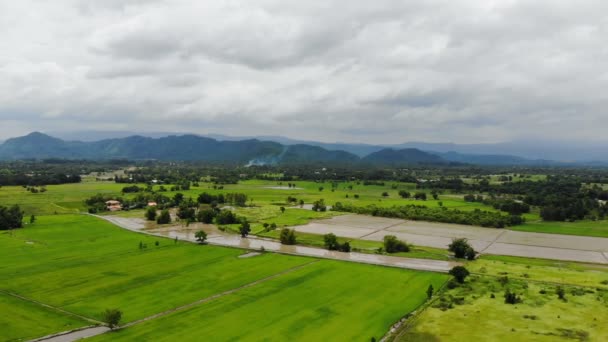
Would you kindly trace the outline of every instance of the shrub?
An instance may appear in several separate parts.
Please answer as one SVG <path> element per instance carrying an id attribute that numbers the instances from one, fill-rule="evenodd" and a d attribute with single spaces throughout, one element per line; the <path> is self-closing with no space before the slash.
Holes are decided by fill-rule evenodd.
<path id="1" fill-rule="evenodd" d="M 146 210 L 145 214 L 146 220 L 151 221 L 155 221 L 157 216 L 157 211 L 155 206 L 149 206 Z"/>
<path id="2" fill-rule="evenodd" d="M 160 214 L 157 218 L 157 220 L 156 220 L 158 224 L 167 224 L 171 222 L 171 217 L 169 212 L 167 209 L 163 209 Z"/>
<path id="3" fill-rule="evenodd" d="M 289 245 L 295 245 L 296 243 L 296 237 L 295 232 L 293 229 L 283 228 L 280 233 L 280 240 L 282 244 Z"/>
<path id="4" fill-rule="evenodd" d="M 387 253 L 408 252 L 409 252 L 410 248 L 409 247 L 405 242 L 398 240 L 396 236 L 392 235 L 386 235 L 388 236 L 384 236 L 384 249 L 385 249 Z"/>
<path id="5" fill-rule="evenodd" d="M 122 317 L 122 313 L 120 310 L 116 309 L 107 309 L 103 314 L 103 321 L 107 324 L 109 328 L 113 329 L 118 326 L 119 323 Z"/>
<path id="6" fill-rule="evenodd" d="M 507 304 L 511 304 L 513 305 L 522 302 L 522 301 L 520 297 L 515 294 L 517 293 L 512 292 L 508 289 L 506 289 L 504 296 L 506 305 Z"/>
<path id="7" fill-rule="evenodd" d="M 472 258 L 474 259 L 476 251 L 471 247 L 466 238 L 459 238 L 457 239 L 453 239 L 451 244 L 448 246 L 448 250 L 454 253 L 456 258 L 464 258 L 472 255 Z"/>
<path id="8" fill-rule="evenodd" d="M 459 283 L 464 283 L 466 277 L 470 275 L 470 273 L 465 267 L 461 266 L 454 266 L 449 272 L 450 275 L 454 276 L 454 279 Z"/>

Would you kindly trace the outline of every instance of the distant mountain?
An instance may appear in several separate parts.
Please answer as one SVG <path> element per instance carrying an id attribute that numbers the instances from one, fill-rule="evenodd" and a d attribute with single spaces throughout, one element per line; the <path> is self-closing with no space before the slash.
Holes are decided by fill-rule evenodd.
<path id="1" fill-rule="evenodd" d="M 580 143 L 560 140 L 548 141 L 521 140 L 509 142 L 481 144 L 430 143 L 422 142 L 408 142 L 400 144 L 382 144 L 376 145 L 355 143 L 333 142 L 332 143 L 295 139 L 279 136 L 231 136 L 216 134 L 195 134 L 221 141 L 236 141 L 256 139 L 262 141 L 270 141 L 277 142 L 283 145 L 305 145 L 316 146 L 329 150 L 339 150 L 347 152 L 363 157 L 386 148 L 400 149 L 411 148 L 438 154 L 453 153 L 467 155 L 467 157 L 457 156 L 447 157 L 453 161 L 470 160 L 465 162 L 471 162 L 478 159 L 478 163 L 504 165 L 510 157 L 526 159 L 521 161 L 513 160 L 516 164 L 527 165 L 542 165 L 549 161 L 554 161 L 558 164 L 570 164 L 575 163 L 587 165 L 605 165 L 608 161 L 608 142 L 600 143 Z M 135 135 L 157 138 L 175 135 L 175 133 L 161 132 L 98 131 L 82 131 L 80 132 L 57 132 L 49 135 L 68 141 L 82 141 L 86 142 L 129 137 Z M 476 158 L 472 156 L 487 156 L 491 157 Z M 494 159 L 496 162 L 487 162 Z"/>
<path id="2" fill-rule="evenodd" d="M 0 159 L 33 159 L 54 158 L 77 159 L 119 159 L 142 160 L 148 159 L 161 160 L 198 161 L 245 164 L 250 163 L 278 163 L 282 164 L 319 162 L 330 163 L 357 162 L 359 158 L 352 154 L 342 151 L 329 151 L 315 146 L 297 145 L 287 147 L 275 142 L 254 139 L 235 141 L 218 141 L 214 139 L 194 135 L 170 136 L 158 138 L 152 138 L 140 136 L 132 136 L 124 138 L 108 139 L 92 142 L 66 141 L 36 132 L 26 136 L 10 139 L 0 146 Z"/>
<path id="3" fill-rule="evenodd" d="M 510 155 L 501 155 L 483 154 L 479 155 L 475 154 L 464 154 L 451 151 L 446 153 L 430 152 L 448 161 L 461 163 L 481 165 L 503 166 L 510 165 L 510 166 L 517 165 L 542 166 L 558 166 L 556 165 L 566 164 L 547 160 L 539 159 L 533 160 Z"/>
<path id="4" fill-rule="evenodd" d="M 376 152 L 374 152 L 363 158 L 361 161 L 368 164 L 392 166 L 400 166 L 416 164 L 445 164 L 446 160 L 436 155 L 416 149 L 411 148 L 398 150 L 387 148 Z"/>
<path id="5" fill-rule="evenodd" d="M 353 154 L 343 151 L 330 151 L 317 146 L 299 144 L 288 146 L 280 161 L 285 164 L 301 164 L 310 163 L 310 161 L 328 163 L 355 163 L 359 161 L 359 157 Z"/>
<path id="6" fill-rule="evenodd" d="M 584 150 L 582 146 L 563 147 L 563 143 L 554 145 L 527 143 L 528 151 L 519 143 L 466 145 L 414 142 L 391 146 L 339 143 L 307 142 L 274 136 L 241 138 L 218 135 L 201 136 L 192 134 L 178 135 L 161 132 L 124 136 L 132 132 L 113 132 L 91 131 L 63 135 L 64 140 L 37 132 L 20 137 L 9 139 L 0 144 L 0 159 L 36 159 L 53 158 L 76 159 L 114 159 L 118 158 L 136 160 L 148 159 L 165 160 L 197 160 L 211 162 L 255 164 L 291 164 L 322 163 L 351 164 L 360 161 L 367 164 L 390 166 L 400 165 L 448 163 L 503 166 L 512 165 L 545 166 L 575 166 L 580 165 L 604 167 L 608 166 L 608 156 L 598 146 Z M 551 155 L 559 155 L 559 148 L 574 157 L 568 160 L 550 158 Z M 86 141 L 68 139 L 64 137 L 80 137 L 90 135 Z M 527 151 L 525 155 L 505 152 L 510 150 Z M 112 137 L 94 140 L 93 137 Z M 548 151 L 545 156 L 541 151 Z"/>

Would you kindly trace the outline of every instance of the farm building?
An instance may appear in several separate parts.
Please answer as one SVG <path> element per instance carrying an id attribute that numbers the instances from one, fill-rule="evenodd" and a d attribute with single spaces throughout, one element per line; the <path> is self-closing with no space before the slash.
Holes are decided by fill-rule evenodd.
<path id="1" fill-rule="evenodd" d="M 122 210 L 122 203 L 116 200 L 109 200 L 107 201 L 106 202 L 106 209 L 110 211 L 117 211 Z"/>

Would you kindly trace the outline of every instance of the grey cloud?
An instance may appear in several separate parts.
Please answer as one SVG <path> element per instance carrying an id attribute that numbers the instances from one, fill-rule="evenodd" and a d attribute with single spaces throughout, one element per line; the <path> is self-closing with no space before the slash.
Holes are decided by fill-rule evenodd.
<path id="1" fill-rule="evenodd" d="M 249 135 L 285 135 L 305 139 L 395 143 L 407 140 L 473 142 L 489 142 L 526 138 L 570 138 L 581 140 L 603 140 L 606 128 L 604 111 L 608 101 L 602 90 L 608 86 L 608 50 L 604 47 L 608 29 L 608 3 L 600 1 L 474 1 L 332 1 L 314 2 L 269 0 L 251 1 L 91 1 L 60 0 L 49 3 L 25 1 L 0 3 L 0 39 L 4 45 L 0 57 L 0 125 L 0 139 L 30 130 L 81 129 L 85 128 L 162 130 Z"/>

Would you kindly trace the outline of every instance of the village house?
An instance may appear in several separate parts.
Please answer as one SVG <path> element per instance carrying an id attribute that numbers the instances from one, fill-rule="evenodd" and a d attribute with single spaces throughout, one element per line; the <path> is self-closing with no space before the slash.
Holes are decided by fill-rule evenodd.
<path id="1" fill-rule="evenodd" d="M 122 210 L 122 203 L 116 200 L 109 200 L 107 201 L 106 202 L 106 209 L 110 211 L 117 211 Z"/>

